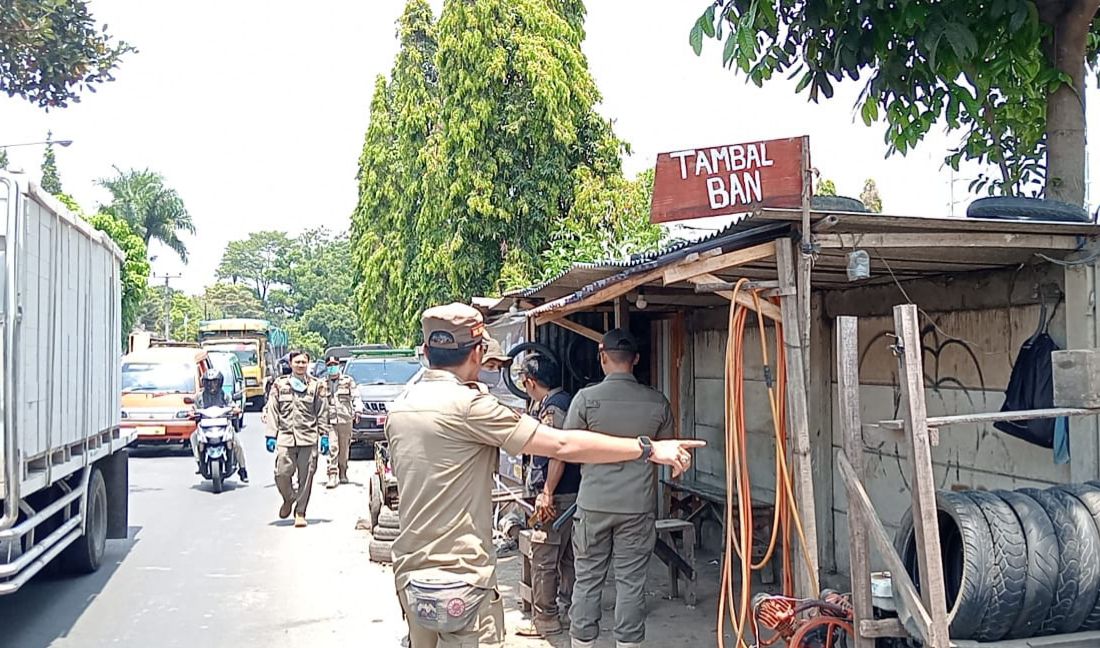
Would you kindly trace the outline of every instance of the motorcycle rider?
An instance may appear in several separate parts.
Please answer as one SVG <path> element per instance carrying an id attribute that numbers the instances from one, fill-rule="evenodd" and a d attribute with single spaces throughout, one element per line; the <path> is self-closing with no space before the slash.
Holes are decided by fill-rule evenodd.
<path id="1" fill-rule="evenodd" d="M 227 401 L 223 389 L 224 378 L 220 371 L 211 368 L 203 376 L 201 380 L 202 390 L 198 392 L 194 398 L 194 409 L 199 410 L 211 407 L 220 407 L 233 408 L 232 417 L 240 416 L 241 412 L 237 406 Z M 235 426 L 231 426 L 232 444 L 238 464 L 238 477 L 244 484 L 249 482 L 246 466 L 245 456 L 243 445 L 240 441 Z M 191 445 L 196 462 L 200 461 L 199 427 L 191 434 Z"/>

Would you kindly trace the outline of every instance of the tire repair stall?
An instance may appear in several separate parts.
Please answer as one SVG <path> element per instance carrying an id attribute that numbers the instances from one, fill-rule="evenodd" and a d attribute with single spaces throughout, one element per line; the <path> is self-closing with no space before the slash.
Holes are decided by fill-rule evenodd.
<path id="1" fill-rule="evenodd" d="M 1055 593 L 1012 592 L 1007 577 L 1027 579 L 1028 555 L 1044 553 L 1027 542 L 1073 542 L 1060 530 L 1039 539 L 1018 520 L 1035 506 L 1011 507 L 1012 493 L 983 508 L 992 491 L 1021 491 L 1031 503 L 1054 499 L 1062 508 L 1047 517 L 1095 534 L 1100 518 L 1100 489 L 1085 483 L 1100 478 L 1100 433 L 1095 409 L 1082 407 L 1040 412 L 999 412 L 1017 355 L 1042 333 L 1066 350 L 1100 347 L 1094 225 L 985 219 L 932 218 L 763 207 L 705 239 L 620 262 L 578 264 L 552 280 L 505 296 L 493 309 L 523 330 L 504 344 L 535 341 L 554 351 L 565 368 L 565 385 L 571 392 L 601 379 L 595 353 L 597 340 L 612 327 L 629 327 L 644 345 L 636 376 L 670 398 L 681 436 L 708 440 L 686 476 L 664 485 L 659 517 L 689 518 L 704 542 L 707 511 L 720 519 L 719 646 L 769 645 L 808 646 L 874 646 L 877 638 L 910 638 L 937 648 L 996 638 L 998 646 L 1014 637 L 1100 629 L 1100 535 L 1088 535 L 1071 553 L 1086 564 L 1087 575 L 1047 574 Z M 1073 450 L 1059 453 L 994 429 L 993 421 L 1066 416 Z M 998 514 L 1010 518 L 1005 527 L 986 521 Z M 1014 571 L 993 568 L 1007 557 Z M 754 592 L 752 572 L 766 585 Z"/>

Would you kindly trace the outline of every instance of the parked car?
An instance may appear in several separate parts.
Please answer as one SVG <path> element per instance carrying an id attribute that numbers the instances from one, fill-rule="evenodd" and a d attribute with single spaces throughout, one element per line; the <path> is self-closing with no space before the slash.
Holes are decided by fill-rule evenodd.
<path id="1" fill-rule="evenodd" d="M 195 394 L 201 389 L 200 378 L 211 366 L 207 351 L 200 348 L 180 347 L 154 347 L 122 356 L 122 429 L 136 434 L 136 444 L 188 443 L 196 424 L 192 414 Z"/>
<path id="2" fill-rule="evenodd" d="M 388 405 L 412 383 L 419 379 L 425 369 L 413 349 L 370 349 L 356 352 L 345 365 L 344 371 L 355 380 L 366 412 L 353 427 L 353 444 L 366 443 L 370 456 L 374 455 L 374 442 L 384 440 L 384 427 L 388 411 Z"/>

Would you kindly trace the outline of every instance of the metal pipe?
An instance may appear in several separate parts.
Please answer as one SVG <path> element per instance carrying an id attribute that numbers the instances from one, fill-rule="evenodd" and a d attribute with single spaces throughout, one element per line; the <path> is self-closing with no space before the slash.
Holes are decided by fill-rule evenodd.
<path id="1" fill-rule="evenodd" d="M 52 516 L 58 512 L 64 507 L 83 495 L 87 490 L 87 473 L 91 471 L 85 468 L 85 475 L 81 481 L 81 487 L 67 493 L 18 525 L 0 532 L 0 541 L 16 539 L 21 537 L 29 532 L 43 520 Z"/>
<path id="2" fill-rule="evenodd" d="M 9 577 L 22 571 L 28 564 L 32 563 L 35 559 L 60 542 L 70 533 L 75 533 L 75 537 L 79 537 L 82 533 L 81 527 L 83 519 L 78 515 L 71 518 L 43 540 L 13 562 L 0 566 L 0 578 Z M 70 543 L 64 543 L 59 550 L 65 548 Z"/>
<path id="3" fill-rule="evenodd" d="M 16 424 L 16 372 L 18 305 L 16 282 L 18 243 L 21 197 L 18 185 L 9 177 L 0 176 L 0 183 L 7 188 L 7 207 L 4 249 L 5 259 L 3 331 L 3 392 L 2 397 L 4 436 L 4 461 L 3 472 L 5 487 L 3 513 L 0 517 L 0 530 L 7 530 L 18 520 L 19 511 L 21 476 L 19 468 L 21 464 L 19 434 Z"/>
<path id="4" fill-rule="evenodd" d="M 51 561 L 55 558 L 68 546 L 80 536 L 79 530 L 71 530 L 67 536 L 57 543 L 44 555 L 40 557 L 18 576 L 11 580 L 0 584 L 0 595 L 12 594 L 19 589 Z"/>

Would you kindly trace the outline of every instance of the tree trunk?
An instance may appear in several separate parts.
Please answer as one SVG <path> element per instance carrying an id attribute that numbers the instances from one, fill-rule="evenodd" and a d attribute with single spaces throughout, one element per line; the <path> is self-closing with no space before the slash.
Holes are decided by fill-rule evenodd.
<path id="1" fill-rule="evenodd" d="M 1083 206 L 1085 202 L 1085 162 L 1086 140 L 1085 91 L 1085 53 L 1090 26 L 1100 4 L 1100 0 L 1068 0 L 1064 2 L 1043 3 L 1042 20 L 1054 29 L 1047 50 L 1052 63 L 1073 80 L 1071 84 L 1060 86 L 1048 96 L 1046 133 L 1047 141 L 1046 198 Z"/>

